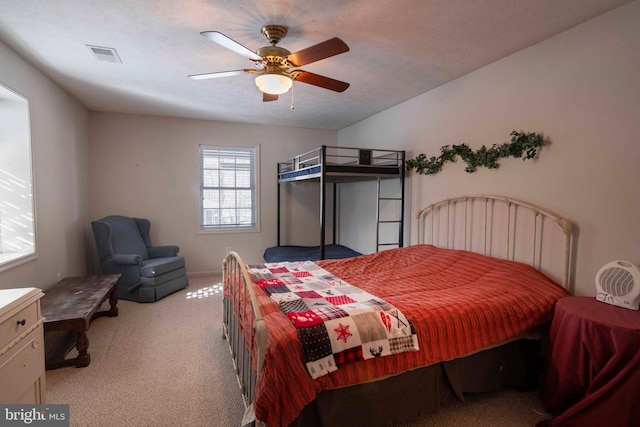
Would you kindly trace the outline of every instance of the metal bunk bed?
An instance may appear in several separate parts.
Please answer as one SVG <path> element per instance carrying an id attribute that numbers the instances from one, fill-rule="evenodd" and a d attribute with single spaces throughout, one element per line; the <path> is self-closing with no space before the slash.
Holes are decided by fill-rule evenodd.
<path id="1" fill-rule="evenodd" d="M 277 246 L 266 249 L 264 257 L 266 262 L 295 261 L 302 257 L 306 260 L 317 260 L 339 258 L 360 255 L 360 253 L 337 243 L 338 184 L 348 182 L 377 180 L 376 239 L 376 250 L 378 251 L 383 247 L 403 247 L 404 215 L 405 151 L 327 146 L 323 146 L 278 163 L 277 168 L 278 179 L 277 198 L 278 211 L 277 220 Z M 320 243 L 319 247 L 299 246 L 282 246 L 281 241 L 281 197 L 282 185 L 301 181 L 314 181 L 320 184 L 320 212 L 319 219 Z M 332 244 L 326 245 L 326 209 L 327 205 L 326 194 L 327 184 L 333 184 L 333 215 Z M 399 194 L 388 198 L 382 194 L 381 183 L 385 179 L 397 179 L 399 183 Z M 397 203 L 397 217 L 392 219 L 381 219 L 381 203 Z M 397 225 L 397 241 L 381 241 L 381 226 Z M 291 252 L 295 253 L 291 259 Z"/>

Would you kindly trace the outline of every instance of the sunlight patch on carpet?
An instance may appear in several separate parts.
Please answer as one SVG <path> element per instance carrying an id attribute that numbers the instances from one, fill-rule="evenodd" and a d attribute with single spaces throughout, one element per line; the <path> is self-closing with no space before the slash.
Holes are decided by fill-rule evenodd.
<path id="1" fill-rule="evenodd" d="M 223 287 L 221 283 L 219 283 L 214 285 L 201 288 L 195 291 L 187 292 L 186 295 L 186 299 L 200 299 L 209 297 L 222 292 Z"/>

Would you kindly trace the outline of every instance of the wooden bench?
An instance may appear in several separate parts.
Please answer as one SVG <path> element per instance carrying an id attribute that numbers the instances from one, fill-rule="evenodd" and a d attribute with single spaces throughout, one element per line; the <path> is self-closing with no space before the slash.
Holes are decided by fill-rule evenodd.
<path id="1" fill-rule="evenodd" d="M 45 364 L 47 370 L 68 366 L 85 367 L 89 365 L 91 360 L 88 350 L 89 342 L 87 334 L 91 321 L 100 316 L 118 317 L 116 286 L 121 274 L 113 275 L 87 276 L 64 278 L 51 288 L 46 290 L 44 296 L 41 300 L 41 312 L 44 319 L 45 345 L 46 353 Z M 75 345 L 78 352 L 77 358 L 65 359 L 67 354 Z M 97 311 L 108 298 L 110 310 Z M 57 331 L 65 331 L 64 337 L 52 333 Z"/>

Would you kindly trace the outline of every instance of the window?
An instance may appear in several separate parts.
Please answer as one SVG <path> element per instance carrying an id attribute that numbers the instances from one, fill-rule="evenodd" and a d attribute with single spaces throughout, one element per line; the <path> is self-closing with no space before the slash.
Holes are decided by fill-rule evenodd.
<path id="1" fill-rule="evenodd" d="M 201 184 L 201 230 L 257 230 L 258 219 L 257 182 L 258 147 L 251 148 L 231 147 L 219 147 L 200 145 Z"/>
<path id="2" fill-rule="evenodd" d="M 29 117 L 29 107 L 28 100 L 8 89 L 0 85 L 0 271 L 4 270 L 34 259 L 36 254 L 35 241 L 35 226 L 33 201 L 31 147 Z"/>

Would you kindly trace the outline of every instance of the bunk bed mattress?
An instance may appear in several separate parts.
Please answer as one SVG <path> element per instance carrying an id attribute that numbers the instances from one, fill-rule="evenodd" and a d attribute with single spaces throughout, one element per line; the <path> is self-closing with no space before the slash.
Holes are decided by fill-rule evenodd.
<path id="1" fill-rule="evenodd" d="M 324 171 L 328 174 L 342 175 L 357 174 L 389 176 L 396 176 L 400 174 L 401 170 L 399 166 L 374 166 L 352 165 L 327 164 Z M 316 165 L 314 166 L 284 172 L 280 172 L 278 178 L 285 181 L 290 180 L 316 178 L 322 174 L 322 165 Z"/>
<path id="2" fill-rule="evenodd" d="M 262 256 L 266 262 L 305 261 L 316 261 L 321 259 L 320 254 L 320 246 L 303 246 L 286 245 L 267 248 Z M 342 259 L 362 255 L 362 254 L 345 246 L 336 244 L 325 245 L 325 259 Z"/>
<path id="3" fill-rule="evenodd" d="M 296 329 L 277 304 L 256 287 L 268 335 L 265 363 L 257 382 L 253 408 L 257 418 L 269 426 L 288 425 L 321 391 L 379 380 L 418 368 L 468 355 L 513 339 L 526 331 L 550 320 L 556 300 L 568 294 L 565 289 L 528 265 L 489 257 L 465 251 L 443 249 L 428 245 L 416 245 L 348 259 L 317 261 L 318 265 L 349 283 L 384 299 L 401 310 L 413 324 L 418 337 L 420 350 L 361 361 L 346 365 L 336 371 L 312 381 L 303 362 L 302 351 Z"/>

